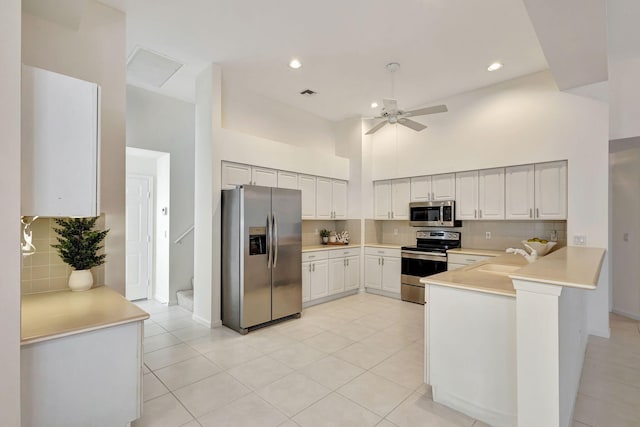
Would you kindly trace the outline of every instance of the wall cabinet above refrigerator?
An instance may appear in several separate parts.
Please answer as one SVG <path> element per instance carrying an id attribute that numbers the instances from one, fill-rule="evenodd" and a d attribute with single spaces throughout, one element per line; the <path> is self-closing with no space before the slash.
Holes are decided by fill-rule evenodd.
<path id="1" fill-rule="evenodd" d="M 75 216 L 86 217 L 99 215 L 100 101 L 100 90 L 99 85 L 38 68 L 23 66 L 22 73 L 22 133 L 21 214 L 29 216 Z"/>

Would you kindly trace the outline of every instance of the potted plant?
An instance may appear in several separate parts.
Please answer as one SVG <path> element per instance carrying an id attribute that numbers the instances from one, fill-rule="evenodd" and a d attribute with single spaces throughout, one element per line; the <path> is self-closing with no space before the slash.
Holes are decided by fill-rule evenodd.
<path id="1" fill-rule="evenodd" d="M 322 243 L 325 244 L 327 244 L 329 237 L 331 233 L 329 230 L 323 229 L 321 230 L 320 231 L 320 235 L 322 239 Z"/>
<path id="2" fill-rule="evenodd" d="M 58 244 L 52 245 L 57 251 L 63 261 L 74 269 L 69 278 L 69 286 L 72 291 L 81 291 L 90 289 L 93 284 L 93 278 L 90 269 L 104 263 L 106 255 L 97 253 L 104 247 L 100 245 L 106 236 L 109 230 L 99 231 L 93 229 L 98 217 L 90 218 L 57 218 L 53 220 L 60 228 L 53 228 L 59 236 L 57 238 Z"/>

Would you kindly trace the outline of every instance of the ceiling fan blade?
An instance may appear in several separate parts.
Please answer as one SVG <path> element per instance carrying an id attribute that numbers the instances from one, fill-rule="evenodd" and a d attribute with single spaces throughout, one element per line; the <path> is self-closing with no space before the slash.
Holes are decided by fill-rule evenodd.
<path id="1" fill-rule="evenodd" d="M 448 110 L 446 105 L 437 105 L 439 106 L 428 107 L 409 111 L 405 112 L 404 116 L 408 117 L 425 115 L 438 113 L 447 112 Z"/>
<path id="2" fill-rule="evenodd" d="M 388 123 L 387 120 L 384 120 L 376 125 L 367 132 L 366 131 L 365 135 L 369 135 L 374 133 L 376 132 L 383 127 Z"/>
<path id="3" fill-rule="evenodd" d="M 385 111 L 387 112 L 398 111 L 397 100 L 393 99 L 383 99 L 384 112 Z"/>
<path id="4" fill-rule="evenodd" d="M 398 119 L 398 124 L 399 124 L 412 129 L 416 131 L 421 131 L 427 128 L 428 127 L 424 125 L 415 121 L 406 118 L 402 118 Z"/>

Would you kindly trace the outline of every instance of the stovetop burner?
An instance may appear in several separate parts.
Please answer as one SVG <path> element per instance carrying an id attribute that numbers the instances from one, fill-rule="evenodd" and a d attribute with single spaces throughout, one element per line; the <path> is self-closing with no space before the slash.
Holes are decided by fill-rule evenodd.
<path id="1" fill-rule="evenodd" d="M 461 247 L 461 233 L 448 231 L 419 231 L 416 233 L 417 241 L 415 246 L 404 246 L 400 249 L 404 250 L 424 252 L 429 252 L 446 253 L 447 250 Z"/>

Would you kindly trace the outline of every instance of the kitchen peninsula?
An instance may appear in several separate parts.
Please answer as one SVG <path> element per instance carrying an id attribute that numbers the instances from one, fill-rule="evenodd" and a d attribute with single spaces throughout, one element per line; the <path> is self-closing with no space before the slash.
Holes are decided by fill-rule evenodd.
<path id="1" fill-rule="evenodd" d="M 22 299 L 21 344 L 21 380 L 22 426 L 69 425 L 124 426 L 141 416 L 142 400 L 142 358 L 143 322 L 149 315 L 105 285 L 82 292 L 62 291 L 23 295 Z"/>
<path id="2" fill-rule="evenodd" d="M 433 387 L 434 400 L 496 426 L 569 426 L 572 414 L 587 342 L 584 289 L 595 289 L 599 277 L 605 249 L 567 246 L 529 265 L 521 258 L 511 255 L 503 255 L 451 271 L 423 278 L 426 288 L 425 323 L 425 378 Z"/>

